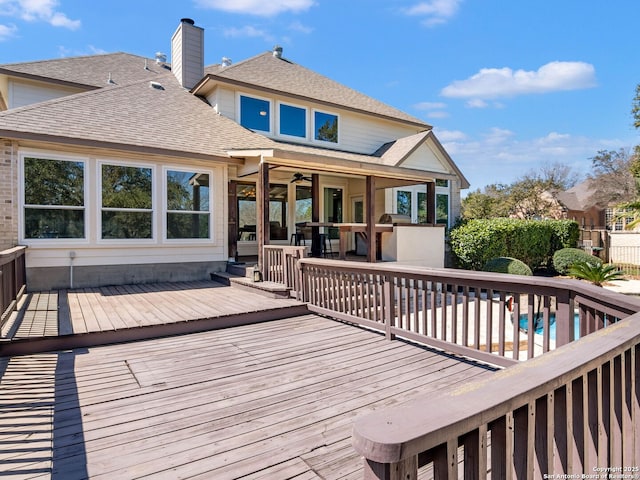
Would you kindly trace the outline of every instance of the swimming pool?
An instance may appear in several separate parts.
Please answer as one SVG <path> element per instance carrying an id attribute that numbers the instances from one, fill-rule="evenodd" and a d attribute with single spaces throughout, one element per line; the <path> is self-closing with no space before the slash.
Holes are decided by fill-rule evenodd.
<path id="1" fill-rule="evenodd" d="M 543 334 L 543 313 L 539 313 L 534 316 L 535 334 Z M 554 341 L 556 337 L 556 328 L 555 313 L 550 313 L 550 319 L 549 338 Z M 578 339 L 580 336 L 580 324 L 579 313 L 574 313 L 574 339 Z M 528 321 L 527 314 L 520 314 L 519 323 L 519 328 L 523 331 L 528 331 Z"/>

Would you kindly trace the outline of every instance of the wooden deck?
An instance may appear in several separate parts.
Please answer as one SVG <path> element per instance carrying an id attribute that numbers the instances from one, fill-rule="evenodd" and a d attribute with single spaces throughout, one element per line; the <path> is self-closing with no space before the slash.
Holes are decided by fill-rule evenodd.
<path id="1" fill-rule="evenodd" d="M 211 281 L 130 285 L 27 293 L 22 305 L 3 329 L 2 336 L 5 341 L 0 346 L 0 355 L 13 355 L 111 343 L 202 331 L 296 315 L 306 312 L 304 304 L 292 299 L 275 299 L 241 289 L 230 287 Z"/>
<path id="2" fill-rule="evenodd" d="M 298 317 L 219 330 L 130 343 L 24 356 L 0 358 L 0 463 L 4 478 L 64 479 L 111 478 L 290 479 L 362 479 L 362 461 L 351 446 L 352 423 L 359 415 L 492 373 L 488 367 L 400 341 L 387 342 L 382 335 L 311 314 Z M 118 317 L 122 320 L 128 307 L 118 303 L 135 294 L 105 296 L 99 303 L 106 313 L 122 312 Z M 160 306 L 149 304 L 171 316 L 169 291 Z M 194 313 L 207 302 L 192 298 Z"/>

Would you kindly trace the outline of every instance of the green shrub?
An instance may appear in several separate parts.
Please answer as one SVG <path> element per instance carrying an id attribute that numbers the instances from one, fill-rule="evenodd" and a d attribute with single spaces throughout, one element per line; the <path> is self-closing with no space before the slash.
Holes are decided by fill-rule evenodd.
<path id="1" fill-rule="evenodd" d="M 597 257 L 591 255 L 583 250 L 576 248 L 563 248 L 555 252 L 553 256 L 553 266 L 557 273 L 566 276 L 571 266 L 577 263 L 584 262 L 588 262 L 601 265 L 602 261 Z"/>
<path id="2" fill-rule="evenodd" d="M 498 257 L 490 260 L 485 264 L 482 270 L 488 272 L 502 273 L 511 274 L 531 276 L 533 273 L 529 266 L 517 259 L 509 257 Z"/>
<path id="3" fill-rule="evenodd" d="M 544 264 L 548 264 L 555 250 L 567 246 L 575 246 L 578 236 L 578 225 L 575 221 L 531 220 L 497 218 L 495 219 L 475 219 L 460 223 L 451 230 L 449 237 L 450 246 L 457 266 L 464 269 L 479 270 L 491 259 L 497 257 L 510 257 L 520 259 L 533 270 Z"/>

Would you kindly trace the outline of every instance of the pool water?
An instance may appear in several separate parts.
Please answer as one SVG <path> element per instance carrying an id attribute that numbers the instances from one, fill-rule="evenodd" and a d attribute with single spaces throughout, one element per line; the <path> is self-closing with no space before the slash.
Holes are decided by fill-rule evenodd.
<path id="1" fill-rule="evenodd" d="M 535 329 L 535 334 L 543 334 L 543 317 L 542 312 L 538 314 L 534 315 Z M 549 338 L 554 341 L 556 337 L 556 328 L 555 313 L 550 313 L 550 319 Z M 580 326 L 579 313 L 574 313 L 574 339 L 578 339 L 580 336 Z M 527 314 L 520 314 L 519 324 L 519 328 L 524 331 L 528 331 L 528 321 Z"/>

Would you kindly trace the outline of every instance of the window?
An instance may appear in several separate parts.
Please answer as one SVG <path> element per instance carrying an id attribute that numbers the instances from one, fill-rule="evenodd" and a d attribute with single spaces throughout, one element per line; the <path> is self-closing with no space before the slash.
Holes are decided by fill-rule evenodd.
<path id="1" fill-rule="evenodd" d="M 284 104 L 280 104 L 279 109 L 279 134 L 281 135 L 306 138 L 307 134 L 306 127 L 306 115 L 307 117 L 306 109 Z"/>
<path id="2" fill-rule="evenodd" d="M 210 239 L 210 174 L 204 173 L 170 170 L 166 172 L 167 204 L 166 225 L 167 239 Z"/>
<path id="3" fill-rule="evenodd" d="M 418 204 L 418 212 L 417 223 L 427 223 L 427 194 L 424 192 L 417 192 Z"/>
<path id="4" fill-rule="evenodd" d="M 270 107 L 270 101 L 242 95 L 240 97 L 240 121 L 241 125 L 252 130 L 256 130 L 264 132 L 271 132 Z"/>
<path id="5" fill-rule="evenodd" d="M 396 202 L 397 207 L 395 212 L 400 215 L 406 215 L 411 217 L 412 213 L 412 206 L 411 202 L 412 192 L 410 191 L 397 191 Z"/>
<path id="6" fill-rule="evenodd" d="M 152 168 L 117 165 L 101 164 L 101 191 L 102 195 L 101 226 L 101 239 L 152 239 L 153 212 L 152 207 Z"/>
<path id="7" fill-rule="evenodd" d="M 449 209 L 449 198 L 448 194 L 436 193 L 436 223 L 441 224 L 448 225 Z"/>
<path id="8" fill-rule="evenodd" d="M 238 241 L 256 241 L 257 212 L 256 205 L 256 184 L 237 184 L 237 191 L 238 213 Z"/>
<path id="9" fill-rule="evenodd" d="M 316 140 L 334 143 L 338 143 L 338 116 L 333 114 L 326 113 L 318 111 L 314 111 L 314 139 Z"/>
<path id="10" fill-rule="evenodd" d="M 270 184 L 269 201 L 270 240 L 287 240 L 288 192 L 288 184 Z"/>
<path id="11" fill-rule="evenodd" d="M 85 238 L 85 197 L 84 193 L 85 171 L 85 165 L 83 161 L 60 160 L 32 157 L 24 157 L 24 236 L 27 239 L 54 238 L 72 239 L 80 239 Z"/>
<path id="12" fill-rule="evenodd" d="M 343 190 L 340 188 L 325 187 L 324 192 L 324 213 L 325 221 L 331 223 L 339 223 L 343 222 Z M 339 228 L 328 228 L 329 239 L 335 239 L 339 238 Z"/>
<path id="13" fill-rule="evenodd" d="M 444 179 L 436 179 L 435 182 L 436 187 L 448 187 L 448 180 Z"/>

